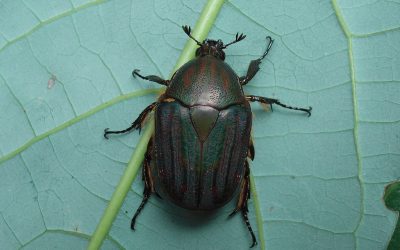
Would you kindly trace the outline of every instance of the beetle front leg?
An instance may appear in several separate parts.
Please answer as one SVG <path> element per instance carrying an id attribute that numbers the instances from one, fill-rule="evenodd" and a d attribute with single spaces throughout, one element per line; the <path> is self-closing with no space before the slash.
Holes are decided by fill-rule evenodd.
<path id="1" fill-rule="evenodd" d="M 252 239 L 252 245 L 249 247 L 251 248 L 257 245 L 257 241 L 248 218 L 248 201 L 250 198 L 250 181 L 249 172 L 250 174 L 249 164 L 247 160 L 245 162 L 245 174 L 244 179 L 240 188 L 240 192 L 238 201 L 236 207 L 232 213 L 228 216 L 230 217 L 237 213 L 239 211 L 241 211 L 244 220 Z"/>
<path id="2" fill-rule="evenodd" d="M 305 108 L 293 107 L 282 103 L 278 100 L 276 99 L 258 96 L 257 96 L 250 95 L 246 96 L 246 99 L 251 102 L 259 102 L 270 105 L 272 111 L 272 104 L 274 104 L 278 105 L 287 109 L 302 111 L 307 113 L 309 117 L 310 116 L 311 116 L 312 107 Z"/>
<path id="3" fill-rule="evenodd" d="M 152 141 L 151 139 L 147 147 L 147 151 L 146 152 L 142 170 L 142 178 L 144 182 L 145 185 L 143 193 L 143 198 L 141 203 L 135 213 L 131 221 L 131 229 L 135 231 L 135 226 L 136 220 L 138 216 L 146 204 L 152 193 L 154 193 L 154 188 L 153 183 L 150 172 L 151 154 L 153 149 L 152 145 Z"/>
<path id="4" fill-rule="evenodd" d="M 137 76 L 145 80 L 146 80 L 150 81 L 155 82 L 162 85 L 168 86 L 170 81 L 168 80 L 162 79 L 161 77 L 154 75 L 142 76 L 144 75 L 139 74 L 140 70 L 136 69 L 134 71 L 133 69 L 132 75 L 135 79 Z"/>
<path id="5" fill-rule="evenodd" d="M 153 102 L 153 103 L 146 107 L 141 113 L 138 117 L 132 124 L 131 126 L 126 129 L 118 131 L 109 131 L 109 127 L 104 130 L 104 136 L 107 140 L 108 138 L 108 134 L 117 134 L 124 133 L 132 131 L 130 130 L 138 129 L 140 134 L 142 124 L 145 119 L 150 112 L 157 106 L 158 102 Z"/>
<path id="6" fill-rule="evenodd" d="M 261 57 L 255 60 L 252 60 L 249 65 L 246 76 L 243 76 L 239 78 L 239 82 L 243 85 L 247 84 L 256 74 L 258 72 L 260 68 L 259 66 L 263 58 L 264 59 L 265 58 L 271 48 L 272 45 L 274 40 L 269 36 L 268 36 L 265 38 L 269 41 L 266 50 Z"/>

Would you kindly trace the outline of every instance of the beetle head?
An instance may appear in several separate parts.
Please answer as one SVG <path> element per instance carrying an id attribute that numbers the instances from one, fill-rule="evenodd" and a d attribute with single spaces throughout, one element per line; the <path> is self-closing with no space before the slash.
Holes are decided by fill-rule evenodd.
<path id="1" fill-rule="evenodd" d="M 199 57 L 207 55 L 211 55 L 221 60 L 225 60 L 225 54 L 223 50 L 230 45 L 240 41 L 244 39 L 246 36 L 242 34 L 236 34 L 236 36 L 235 40 L 225 45 L 223 43 L 221 40 L 217 40 L 207 39 L 202 42 L 204 43 L 201 43 L 194 38 L 191 34 L 191 28 L 188 26 L 182 26 L 183 29 L 186 34 L 192 39 L 196 42 L 199 47 L 196 51 L 196 57 Z"/>
<path id="2" fill-rule="evenodd" d="M 224 46 L 223 42 L 220 40 L 212 40 L 207 39 L 203 41 L 203 42 L 200 46 L 196 51 L 196 57 L 199 57 L 207 55 L 211 55 L 220 59 L 223 60 L 225 59 L 225 54 L 223 50 Z"/>

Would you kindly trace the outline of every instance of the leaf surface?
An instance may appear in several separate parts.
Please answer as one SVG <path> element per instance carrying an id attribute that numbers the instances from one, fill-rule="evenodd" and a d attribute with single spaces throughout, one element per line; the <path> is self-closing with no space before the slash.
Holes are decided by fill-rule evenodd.
<path id="1" fill-rule="evenodd" d="M 249 217 L 255 229 L 257 219 L 263 223 L 266 249 L 385 249 L 396 225 L 397 214 L 387 209 L 382 199 L 385 186 L 400 177 L 400 50 L 400 34 L 399 1 L 253 1 L 236 0 L 225 3 L 209 37 L 231 42 L 237 32 L 247 34 L 245 40 L 228 48 L 226 60 L 239 75 L 245 74 L 249 62 L 262 54 L 266 45 L 265 36 L 272 36 L 276 41 L 256 77 L 245 88 L 246 93 L 278 98 L 281 102 L 296 106 L 313 106 L 312 117 L 275 107 L 273 113 L 265 112 L 258 104 L 252 104 L 254 114 L 253 131 L 256 156 L 251 166 L 262 215 L 256 218 L 251 200 Z M 146 106 L 157 97 L 157 85 L 130 77 L 132 70 L 137 67 L 144 74 L 155 74 L 167 78 L 187 39 L 180 26 L 185 24 L 194 25 L 205 1 L 46 1 L 3 1 L 0 5 L 0 208 L 0 241 L 5 249 L 43 249 L 47 248 L 84 249 L 104 210 L 139 138 L 137 133 L 114 137 L 106 142 L 102 135 L 104 128 L 125 129 Z M 166 202 L 153 197 L 139 218 L 135 233 L 129 229 L 130 219 L 140 202 L 143 185 L 139 177 L 134 184 L 102 249 L 248 249 L 250 238 L 240 216 L 227 220 L 231 205 L 205 217 L 169 206 Z"/>

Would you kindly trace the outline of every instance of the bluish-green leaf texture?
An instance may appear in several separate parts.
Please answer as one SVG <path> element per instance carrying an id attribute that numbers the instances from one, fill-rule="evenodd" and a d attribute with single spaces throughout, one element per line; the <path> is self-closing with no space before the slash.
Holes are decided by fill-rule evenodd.
<path id="1" fill-rule="evenodd" d="M 226 61 L 241 75 L 245 74 L 249 62 L 261 55 L 266 46 L 265 36 L 269 35 L 276 41 L 257 75 L 245 88 L 246 93 L 278 98 L 289 105 L 314 107 L 311 117 L 274 106 L 274 113 L 266 112 L 257 104 L 252 104 L 254 115 L 253 135 L 257 156 L 251 165 L 261 209 L 261 217 L 256 218 L 252 201 L 250 201 L 250 220 L 256 230 L 256 220 L 263 222 L 266 249 L 386 249 L 397 221 L 397 215 L 385 207 L 382 198 L 385 185 L 400 178 L 400 1 L 337 0 L 267 1 L 232 0 L 225 3 L 209 37 L 230 41 L 238 31 L 247 35 L 245 40 L 228 48 Z M 0 5 L 0 243 L 2 249 L 85 249 L 139 138 L 138 133 L 113 137 L 107 141 L 102 136 L 104 128 L 121 129 L 128 127 L 145 106 L 157 98 L 156 85 L 131 76 L 132 69 L 139 68 L 143 74 L 153 74 L 168 77 L 187 39 L 180 26 L 184 24 L 193 25 L 206 1 L 118 0 L 108 1 L 70 0 L 1 0 Z M 153 197 L 139 218 L 136 232 L 129 230 L 130 219 L 141 201 L 143 186 L 139 176 L 135 182 L 102 248 L 107 249 L 247 249 L 252 242 L 240 215 L 228 220 L 230 205 L 205 218 L 170 206 L 167 202 Z M 126 94 L 131 95 L 125 99 L 119 97 Z"/>

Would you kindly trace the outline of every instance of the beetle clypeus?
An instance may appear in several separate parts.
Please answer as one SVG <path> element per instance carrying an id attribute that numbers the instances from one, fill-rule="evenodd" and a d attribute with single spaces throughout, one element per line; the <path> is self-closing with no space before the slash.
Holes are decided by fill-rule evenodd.
<path id="1" fill-rule="evenodd" d="M 131 221 L 131 228 L 134 229 L 136 219 L 153 192 L 160 197 L 164 197 L 181 207 L 193 210 L 213 210 L 226 204 L 239 192 L 236 207 L 230 216 L 240 211 L 252 238 L 252 247 L 258 243 L 248 219 L 248 209 L 247 204 L 250 194 L 249 162 L 247 158 L 254 160 L 255 153 L 251 137 L 252 114 L 249 102 L 259 102 L 271 106 L 275 104 L 288 109 L 302 111 L 311 116 L 311 108 L 301 108 L 289 106 L 275 99 L 260 96 L 244 95 L 242 86 L 247 84 L 258 72 L 260 63 L 267 55 L 273 43 L 272 37 L 267 37 L 268 44 L 266 50 L 261 57 L 250 62 L 246 76 L 239 77 L 224 60 L 225 56 L 224 49 L 233 44 L 243 40 L 246 36 L 242 34 L 236 34 L 235 40 L 227 44 L 223 44 L 222 40 L 205 40 L 201 43 L 192 36 L 190 27 L 182 26 L 184 32 L 197 43 L 196 58 L 188 62 L 176 71 L 170 81 L 154 75 L 142 76 L 136 68 L 132 73 L 133 77 L 139 77 L 146 80 L 158 83 L 167 87 L 166 92 L 159 97 L 157 101 L 147 106 L 129 128 L 118 131 L 110 131 L 105 128 L 104 135 L 125 133 L 135 129 L 141 129 L 142 124 L 149 112 L 154 111 L 155 123 L 155 131 L 148 144 L 142 171 L 142 177 L 145 184 L 142 201 Z"/>

